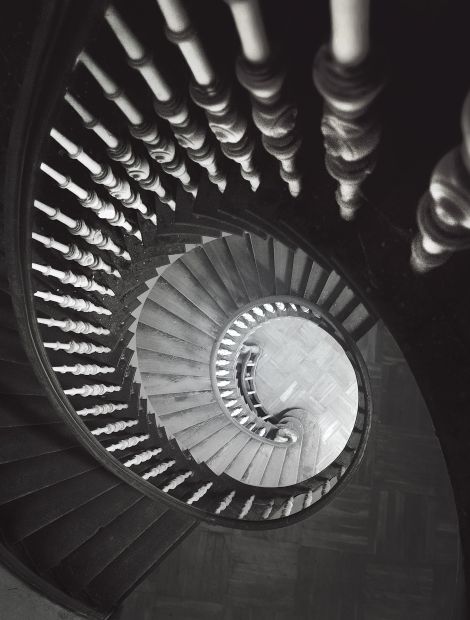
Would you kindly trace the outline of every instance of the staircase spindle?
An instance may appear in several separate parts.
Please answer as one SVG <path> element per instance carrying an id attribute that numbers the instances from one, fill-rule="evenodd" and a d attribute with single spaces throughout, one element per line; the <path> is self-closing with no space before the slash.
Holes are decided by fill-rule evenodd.
<path id="1" fill-rule="evenodd" d="M 65 244 L 57 241 L 52 237 L 47 237 L 34 232 L 32 234 L 32 238 L 48 248 L 54 249 L 60 252 L 66 260 L 70 260 L 78 263 L 79 265 L 87 267 L 93 270 L 103 271 L 116 277 L 121 278 L 119 271 L 107 263 L 100 257 L 96 256 L 88 251 L 82 250 L 75 244 Z"/>
<path id="2" fill-rule="evenodd" d="M 132 420 L 122 421 L 123 420 L 115 422 L 109 423 L 106 426 L 97 428 L 91 430 L 91 434 L 98 436 L 102 434 L 111 434 L 123 431 L 131 427 L 135 426 L 140 422 L 137 420 Z"/>
<path id="3" fill-rule="evenodd" d="M 69 354 L 73 354 L 77 353 L 82 354 L 103 353 L 107 353 L 111 351 L 111 348 L 101 345 L 97 345 L 92 343 L 71 341 L 64 343 L 58 341 L 54 342 L 43 342 L 44 347 L 57 351 L 62 350 Z"/>
<path id="4" fill-rule="evenodd" d="M 187 500 L 186 499 L 186 504 L 191 505 L 199 501 L 207 492 L 213 485 L 212 481 L 204 484 Z"/>
<path id="5" fill-rule="evenodd" d="M 69 284 L 74 287 L 83 289 L 87 291 L 96 291 L 103 295 L 114 296 L 114 292 L 110 289 L 101 285 L 82 274 L 76 274 L 70 271 L 71 270 L 64 271 L 56 269 L 49 265 L 44 265 L 36 263 L 32 263 L 32 268 L 35 270 L 40 272 L 47 277 L 54 277 L 64 284 Z"/>
<path id="6" fill-rule="evenodd" d="M 161 202 L 166 203 L 174 212 L 175 208 L 175 201 L 171 191 L 164 185 L 155 168 L 155 165 L 145 157 L 136 152 L 130 141 L 123 140 L 118 138 L 95 117 L 73 96 L 68 91 L 64 97 L 65 101 L 77 112 L 86 128 L 91 130 L 106 144 L 108 156 L 114 161 L 119 162 L 129 176 L 137 182 L 143 189 L 155 192 L 158 196 Z"/>
<path id="7" fill-rule="evenodd" d="M 66 189 L 75 195 L 81 205 L 94 211 L 99 218 L 104 219 L 111 225 L 123 228 L 127 232 L 135 236 L 142 242 L 142 236 L 139 230 L 134 228 L 126 219 L 122 213 L 118 212 L 112 204 L 104 201 L 92 190 L 88 191 L 76 184 L 68 177 L 53 169 L 45 163 L 41 163 L 40 169 L 57 182 L 58 186 L 62 189 Z"/>
<path id="8" fill-rule="evenodd" d="M 260 175 L 255 166 L 254 161 L 255 144 L 249 128 L 247 120 L 240 111 L 234 99 L 233 90 L 215 71 L 202 44 L 199 36 L 190 21 L 189 16 L 181 0 L 157 0 L 166 22 L 168 39 L 178 46 L 187 63 L 194 78 L 190 85 L 190 94 L 193 101 L 206 112 L 209 126 L 221 144 L 221 149 L 225 156 L 237 162 L 241 167 L 241 174 L 250 184 L 253 191 L 258 188 L 260 181 Z"/>
<path id="9" fill-rule="evenodd" d="M 46 301 L 51 301 L 57 304 L 63 308 L 68 308 L 82 312 L 93 312 L 98 314 L 109 315 L 113 313 L 108 309 L 94 304 L 88 300 L 85 300 L 81 298 L 75 298 L 68 295 L 58 295 L 48 291 L 36 291 L 33 295 Z"/>
<path id="10" fill-rule="evenodd" d="M 313 76 L 316 87 L 324 99 L 324 109 L 321 128 L 324 137 L 325 161 L 328 172 L 339 184 L 336 195 L 341 217 L 351 221 L 364 201 L 361 186 L 376 165 L 376 154 L 380 140 L 381 130 L 376 109 L 377 98 L 384 85 L 369 49 L 369 0 L 330 0 L 332 30 L 331 43 L 321 47 L 315 58 Z"/>
<path id="11" fill-rule="evenodd" d="M 137 435 L 120 440 L 119 442 L 106 447 L 106 451 L 110 452 L 118 451 L 122 450 L 126 450 L 138 444 L 148 440 L 151 436 L 148 434 L 144 434 L 140 435 Z"/>
<path id="12" fill-rule="evenodd" d="M 470 93 L 468 93 L 463 105 L 461 118 L 462 144 L 449 152 L 439 161 L 432 173 L 428 191 L 421 198 L 417 212 L 419 232 L 412 244 L 411 264 L 414 270 L 419 273 L 427 272 L 446 262 L 453 253 L 470 248 Z"/>
<path id="13" fill-rule="evenodd" d="M 235 491 L 231 491 L 228 495 L 223 498 L 215 511 L 215 514 L 218 515 L 222 513 L 229 506 L 233 500 L 235 496 Z"/>
<path id="14" fill-rule="evenodd" d="M 116 255 L 128 261 L 131 260 L 130 254 L 118 246 L 100 230 L 90 228 L 83 220 L 77 220 L 65 215 L 58 209 L 49 206 L 36 199 L 33 204 L 36 208 L 44 213 L 52 220 L 57 220 L 66 226 L 72 235 L 82 237 L 88 244 L 97 246 L 100 249 L 110 251 Z"/>
<path id="15" fill-rule="evenodd" d="M 62 374 L 87 375 L 106 374 L 111 373 L 115 371 L 115 367 L 105 366 L 100 366 L 96 364 L 76 364 L 72 366 L 54 366 L 53 368 L 54 372 Z"/>
<path id="16" fill-rule="evenodd" d="M 237 62 L 237 75 L 240 82 L 251 94 L 253 120 L 262 135 L 262 142 L 267 152 L 274 156 L 280 163 L 280 176 L 287 183 L 291 196 L 296 197 L 300 194 L 302 187 L 301 177 L 296 164 L 296 156 L 302 143 L 297 124 L 297 107 L 285 99 L 284 87 L 286 72 L 278 64 L 273 55 L 257 0 L 226 0 L 230 8 L 241 43 L 242 53 Z"/>
<path id="17" fill-rule="evenodd" d="M 172 480 L 161 489 L 162 491 L 166 493 L 177 488 L 179 486 L 188 478 L 193 475 L 193 471 L 186 471 L 178 476 Z"/>
<path id="18" fill-rule="evenodd" d="M 86 384 L 79 387 L 64 389 L 64 393 L 70 396 L 76 396 L 78 395 L 84 397 L 97 396 L 101 396 L 107 393 L 117 392 L 121 390 L 121 386 L 100 384 Z"/>
<path id="19" fill-rule="evenodd" d="M 174 460 L 167 460 L 169 461 L 164 461 L 160 463 L 147 472 L 142 475 L 142 478 L 146 480 L 152 477 L 156 477 L 167 470 L 173 466 L 177 462 Z"/>
<path id="20" fill-rule="evenodd" d="M 125 51 L 127 55 L 129 65 L 140 73 L 154 95 L 154 107 L 157 114 L 170 123 L 176 139 L 181 146 L 186 149 L 189 158 L 206 169 L 208 174 L 209 180 L 217 186 L 222 193 L 225 189 L 227 180 L 226 175 L 221 166 L 219 153 L 209 135 L 207 130 L 193 113 L 184 95 L 173 90 L 165 79 L 153 60 L 124 21 L 115 8 L 111 6 L 106 11 L 105 18 Z"/>
<path id="21" fill-rule="evenodd" d="M 243 519 L 249 512 L 251 509 L 255 499 L 255 495 L 253 493 L 247 500 L 243 506 L 241 511 L 239 515 L 239 519 Z"/>
<path id="22" fill-rule="evenodd" d="M 142 140 L 152 158 L 159 163 L 166 173 L 179 179 L 184 189 L 195 197 L 197 190 L 197 184 L 190 175 L 185 157 L 180 152 L 173 140 L 162 133 L 160 129 L 156 124 L 145 119 L 143 115 L 130 100 L 124 92 L 98 64 L 87 53 L 82 52 L 79 59 L 102 88 L 104 95 L 116 105 L 126 117 L 129 123 L 129 132 L 136 138 Z"/>
<path id="23" fill-rule="evenodd" d="M 118 411 L 123 410 L 128 408 L 128 403 L 107 403 L 102 405 L 94 405 L 93 407 L 76 410 L 77 415 L 81 416 L 85 416 L 92 415 L 92 416 L 105 415 Z"/>
<path id="24" fill-rule="evenodd" d="M 109 335 L 110 333 L 109 329 L 102 327 L 93 325 L 90 323 L 82 321 L 76 321 L 69 319 L 60 320 L 51 318 L 42 318 L 38 317 L 37 322 L 48 327 L 56 327 L 65 332 L 73 332 L 79 334 L 86 334 Z"/>
<path id="25" fill-rule="evenodd" d="M 51 137 L 61 146 L 62 146 L 71 158 L 77 160 L 90 172 L 92 180 L 96 183 L 104 186 L 107 190 L 111 197 L 116 198 L 125 207 L 139 211 L 144 218 L 149 220 L 155 225 L 157 225 L 157 217 L 155 213 L 150 213 L 148 207 L 144 204 L 140 195 L 134 190 L 126 179 L 116 176 L 110 165 L 99 163 L 84 151 L 84 149 L 73 142 L 56 129 L 52 128 L 50 132 Z"/>
<path id="26" fill-rule="evenodd" d="M 134 456 L 128 460 L 123 463 L 125 467 L 129 467 L 140 464 L 150 459 L 154 456 L 156 456 L 162 452 L 162 448 L 155 448 L 157 449 L 147 450 Z"/>

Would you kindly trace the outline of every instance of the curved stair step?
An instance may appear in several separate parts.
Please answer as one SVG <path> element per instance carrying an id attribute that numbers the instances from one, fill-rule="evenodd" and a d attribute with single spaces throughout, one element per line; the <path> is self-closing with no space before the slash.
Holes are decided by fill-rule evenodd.
<path id="1" fill-rule="evenodd" d="M 208 364 L 210 360 L 210 352 L 206 348 L 202 348 L 186 341 L 143 324 L 140 324 L 136 333 L 136 347 L 146 355 L 151 353 L 172 356 L 182 359 L 196 362 Z"/>
<path id="2" fill-rule="evenodd" d="M 181 258 L 182 261 L 200 284 L 215 301 L 224 312 L 228 316 L 234 312 L 238 307 L 228 292 L 223 282 L 220 278 L 217 272 L 211 263 L 207 255 L 202 248 L 198 248 L 190 255 L 186 255 Z"/>
<path id="3" fill-rule="evenodd" d="M 328 312 L 341 323 L 349 315 L 360 302 L 360 301 L 351 289 L 346 284 L 340 294 L 330 307 Z"/>
<path id="4" fill-rule="evenodd" d="M 237 434 L 233 437 L 229 443 L 227 443 L 221 447 L 211 456 L 206 461 L 207 465 L 218 475 L 222 474 L 226 468 L 234 459 L 241 450 L 250 440 L 250 436 L 245 432 L 237 428 Z"/>
<path id="5" fill-rule="evenodd" d="M 220 406 L 216 401 L 205 405 L 189 408 L 185 410 L 181 410 L 160 416 L 161 421 L 169 431 L 173 434 L 186 429 L 217 416 L 221 414 Z"/>
<path id="6" fill-rule="evenodd" d="M 142 372 L 141 374 L 146 393 L 150 396 L 156 395 L 171 394 L 179 395 L 189 392 L 200 392 L 209 391 L 212 389 L 210 377 L 206 376 L 174 375 L 168 375 Z"/>
<path id="7" fill-rule="evenodd" d="M 261 486 L 278 487 L 284 462 L 286 456 L 287 448 L 279 446 L 275 446 L 267 464 L 266 468 L 261 480 Z"/>
<path id="8" fill-rule="evenodd" d="M 258 299 L 262 294 L 260 287 L 256 265 L 247 234 L 241 237 L 231 235 L 225 238 L 231 256 L 241 282 L 243 283 L 244 290 L 249 300 L 253 301 Z"/>
<path id="9" fill-rule="evenodd" d="M 157 416 L 163 415 L 187 409 L 195 406 L 206 405 L 214 401 L 214 396 L 212 390 L 211 391 L 187 393 L 176 395 L 159 395 L 149 396 L 149 400 Z"/>
<path id="10" fill-rule="evenodd" d="M 146 325 L 190 343 L 204 349 L 211 349 L 215 338 L 196 328 L 192 322 L 188 322 L 173 313 L 166 310 L 151 299 L 148 299 L 142 311 L 139 321 Z"/>
<path id="11" fill-rule="evenodd" d="M 260 485 L 262 479 L 272 453 L 275 447 L 273 444 L 261 443 L 257 452 L 253 458 L 249 466 L 243 475 L 242 481 L 248 484 L 256 486 Z"/>
<path id="12" fill-rule="evenodd" d="M 229 426 L 232 428 L 235 427 L 223 412 L 220 415 L 195 425 L 187 429 L 177 433 L 175 433 L 175 437 L 180 445 L 183 449 L 190 449 L 197 444 L 204 441 L 210 443 L 210 437 L 223 428 Z"/>
<path id="13" fill-rule="evenodd" d="M 1 446 L 0 455 L 0 464 L 21 461 L 25 459 L 63 451 L 78 445 L 77 439 L 70 431 L 69 427 L 63 424 L 43 425 L 14 428 L 0 429 L 0 442 Z"/>
<path id="14" fill-rule="evenodd" d="M 282 486 L 294 485 L 298 481 L 303 438 L 303 432 L 301 424 L 295 424 L 292 419 L 288 427 L 297 432 L 298 440 L 287 449 L 279 481 L 279 485 Z"/>
<path id="15" fill-rule="evenodd" d="M 208 317 L 219 326 L 223 325 L 226 321 L 227 315 L 217 304 L 216 298 L 212 298 L 210 294 L 202 287 L 200 283 L 185 266 L 184 264 L 179 261 L 174 264 L 170 270 L 167 270 L 163 279 L 188 300 L 202 313 Z"/>
<path id="16" fill-rule="evenodd" d="M 254 255 L 261 288 L 263 292 L 263 296 L 270 296 L 275 294 L 275 280 L 274 255 L 273 242 L 272 238 L 268 238 L 268 240 L 264 240 L 254 234 L 250 234 L 250 239 Z"/>
<path id="17" fill-rule="evenodd" d="M 336 271 L 331 271 L 316 302 L 319 306 L 328 311 L 334 302 L 339 297 L 345 286 L 345 282 Z"/>
<path id="18" fill-rule="evenodd" d="M 210 337 L 216 339 L 218 335 L 220 326 L 211 319 L 165 280 L 161 277 L 157 284 L 150 292 L 148 297 L 164 309 L 193 326 Z"/>
<path id="19" fill-rule="evenodd" d="M 223 242 L 212 242 L 204 246 L 204 250 L 207 256 L 234 302 L 237 308 L 248 303 L 249 299 L 244 287 L 243 283 L 240 278 L 224 237 Z"/>
<path id="20" fill-rule="evenodd" d="M 290 295 L 303 297 L 305 292 L 310 273 L 313 265 L 313 260 L 304 252 L 298 249 L 294 254 L 290 288 Z"/>
<path id="21" fill-rule="evenodd" d="M 188 375 L 206 377 L 209 375 L 209 364 L 200 362 L 179 356 L 166 354 L 137 347 L 139 363 L 139 370 L 143 373 L 162 375 L 168 374 L 171 375 Z"/>
<path id="22" fill-rule="evenodd" d="M 260 442 L 253 437 L 239 452 L 225 470 L 226 474 L 240 481 L 249 468 L 260 447 Z"/>
<path id="23" fill-rule="evenodd" d="M 231 442 L 238 433 L 238 428 L 233 424 L 229 423 L 228 425 L 224 426 L 208 437 L 191 448 L 191 453 L 196 461 L 201 462 L 206 462 L 212 455 L 220 450 L 222 446 L 224 446 Z"/>
<path id="24" fill-rule="evenodd" d="M 377 322 L 377 318 L 371 315 L 362 303 L 359 304 L 343 322 L 343 326 L 349 333 L 356 342 L 361 339 Z"/>
<path id="25" fill-rule="evenodd" d="M 275 289 L 277 295 L 289 295 L 291 286 L 294 254 L 293 250 L 275 239 L 273 242 L 274 259 L 275 281 Z"/>

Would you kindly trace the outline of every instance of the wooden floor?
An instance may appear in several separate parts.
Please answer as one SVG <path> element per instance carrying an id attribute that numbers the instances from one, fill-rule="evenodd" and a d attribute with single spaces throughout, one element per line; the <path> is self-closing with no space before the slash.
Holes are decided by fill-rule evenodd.
<path id="1" fill-rule="evenodd" d="M 367 337 L 362 347 L 370 368 L 375 402 L 374 423 L 363 463 L 351 482 L 338 497 L 316 515 L 292 527 L 264 532 L 245 532 L 202 525 L 167 559 L 153 576 L 139 586 L 127 601 L 118 616 L 119 620 L 313 620 L 459 620 L 465 616 L 453 615 L 459 547 L 456 516 L 443 458 L 428 414 L 406 363 L 385 330 L 379 327 L 378 332 Z"/>
<path id="2" fill-rule="evenodd" d="M 312 468 L 315 473 L 325 469 L 342 451 L 352 431 L 357 412 L 358 392 L 355 372 L 341 345 L 329 334 L 311 321 L 298 317 L 276 318 L 263 324 L 251 335 L 249 340 L 261 346 L 262 354 L 258 362 L 255 377 L 255 388 L 260 401 L 267 412 L 274 414 L 294 408 L 303 408 L 315 425 L 314 430 L 318 432 L 319 440 L 316 454 L 311 454 Z"/>

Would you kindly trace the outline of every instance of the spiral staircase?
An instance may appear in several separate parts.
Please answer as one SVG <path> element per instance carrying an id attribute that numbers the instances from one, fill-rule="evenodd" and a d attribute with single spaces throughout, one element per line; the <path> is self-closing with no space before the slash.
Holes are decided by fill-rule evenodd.
<path id="1" fill-rule="evenodd" d="M 2 430 L 0 510 L 4 562 L 29 583 L 66 607 L 92 617 L 107 618 L 140 581 L 202 520 L 228 527 L 257 529 L 287 526 L 318 511 L 340 491 L 362 460 L 373 415 L 368 372 L 357 344 L 383 315 L 402 335 L 413 330 L 420 317 L 412 312 L 406 327 L 392 303 L 384 304 L 377 284 L 354 233 L 323 215 L 322 227 L 305 228 L 304 212 L 311 214 L 312 181 L 305 168 L 318 158 L 300 139 L 296 108 L 280 90 L 263 101 L 263 91 L 282 81 L 274 62 L 258 75 L 246 57 L 236 65 L 240 86 L 228 81 L 238 49 L 228 6 L 211 2 L 179 30 L 188 13 L 162 0 L 159 4 L 141 1 L 134 12 L 123 2 L 45 2 L 10 141 L 5 210 L 5 267 L 1 277 L 2 345 Z M 336 434 L 324 441 L 318 416 L 285 398 L 286 406 L 274 409 L 267 400 L 274 388 L 264 367 L 283 350 L 268 349 L 271 335 L 288 324 L 320 342 L 312 358 L 335 353 L 337 367 L 316 367 L 318 376 L 327 376 L 334 391 L 320 383 L 314 395 L 327 420 L 333 415 L 343 423 Z M 336 196 L 344 219 L 351 219 L 358 208 L 358 193 L 346 199 L 339 188 Z M 214 11 L 221 28 L 204 39 L 204 21 Z M 227 39 L 224 71 L 210 53 L 223 47 Z M 202 39 L 210 50 L 192 61 L 185 44 L 200 52 Z M 430 291 L 412 282 L 421 303 Z M 147 53 L 153 44 L 156 59 L 164 52 L 162 66 Z M 215 79 L 213 91 L 203 82 L 208 73 Z M 236 23 L 238 2 L 229 3 Z"/>

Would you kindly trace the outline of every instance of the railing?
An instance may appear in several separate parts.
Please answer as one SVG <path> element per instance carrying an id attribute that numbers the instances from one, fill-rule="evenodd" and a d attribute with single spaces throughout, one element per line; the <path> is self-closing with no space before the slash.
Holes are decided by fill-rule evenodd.
<path id="1" fill-rule="evenodd" d="M 313 317 L 345 347 L 358 379 L 360 400 L 356 425 L 342 456 L 324 472 L 297 486 L 263 490 L 216 477 L 180 452 L 162 428 L 152 427 L 134 377 L 130 328 L 147 280 L 153 278 L 161 264 L 171 262 L 161 232 L 179 230 L 170 223 L 178 212 L 178 193 L 168 175 L 177 179 L 188 194 L 197 194 L 197 175 L 187 159 L 202 166 L 220 191 L 225 189 L 226 179 L 216 143 L 187 100 L 169 87 L 158 68 L 116 10 L 109 9 L 105 18 L 128 56 L 129 64 L 144 77 L 139 100 L 153 101 L 157 116 L 168 121 L 173 135 L 161 129 L 161 121 L 137 108 L 117 83 L 82 46 L 101 9 L 101 4 L 78 15 L 54 5 L 45 21 L 41 52 L 29 75 L 29 90 L 16 126 L 16 149 L 10 160 L 10 197 L 7 224 L 10 237 L 9 263 L 15 306 L 30 359 L 54 406 L 97 460 L 150 498 L 161 499 L 200 518 L 216 520 L 229 525 L 274 523 L 279 525 L 318 509 L 357 465 L 363 453 L 370 423 L 371 402 L 365 367 L 352 340 L 327 314 L 301 306 L 299 300 L 267 302 L 244 312 L 233 324 L 245 333 L 245 314 L 257 322 L 262 313 L 305 312 Z M 250 44 L 243 31 L 235 3 L 232 7 L 245 58 L 239 65 L 240 79 L 253 96 L 254 122 L 263 135 L 263 146 L 281 162 L 281 175 L 295 197 L 302 189 L 294 161 L 299 142 L 296 127 L 289 123 L 278 137 L 269 133 L 266 120 L 281 113 L 281 76 L 272 70 L 269 47 L 260 59 L 250 57 Z M 208 122 L 226 155 L 238 162 L 253 191 L 259 186 L 245 119 L 235 121 L 241 132 L 234 135 L 219 131 L 220 119 L 211 107 L 222 92 L 209 90 L 211 72 L 196 38 L 191 33 L 189 47 L 199 55 L 200 67 L 190 66 L 197 83 L 191 97 L 207 111 Z M 103 109 L 102 92 L 127 119 L 130 135 L 118 136 L 115 110 L 102 123 L 94 107 Z M 85 104 L 83 93 L 76 93 L 84 67 L 103 90 Z M 177 36 L 186 16 L 181 10 L 174 22 L 168 3 L 160 3 L 172 37 L 183 47 L 185 39 Z M 62 25 L 77 18 L 77 36 L 69 43 L 60 34 Z M 219 347 L 213 367 L 220 389 L 226 358 Z M 256 433 L 261 441 L 268 441 L 272 423 L 257 419 L 255 429 L 267 428 L 266 434 Z M 257 8 L 253 14 L 254 34 L 265 31 Z M 70 85 L 64 79 L 77 58 L 79 63 Z M 286 430 L 277 428 L 274 438 L 295 439 Z M 224 407 L 235 413 L 235 405 L 219 391 Z M 73 131 L 79 118 L 91 132 Z M 260 111 L 263 104 L 273 108 L 264 117 Z M 263 90 L 268 76 L 274 92 Z M 66 150 L 67 159 L 61 158 L 56 145 Z M 255 65 L 260 74 L 247 74 Z M 161 241 L 160 254 L 153 248 Z M 113 162 L 122 164 L 119 174 Z"/>

